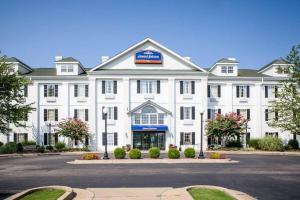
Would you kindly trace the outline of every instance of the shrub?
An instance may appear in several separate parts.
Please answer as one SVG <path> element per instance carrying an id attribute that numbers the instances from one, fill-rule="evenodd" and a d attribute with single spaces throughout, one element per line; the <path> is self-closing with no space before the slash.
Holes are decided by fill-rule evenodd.
<path id="1" fill-rule="evenodd" d="M 152 158 L 159 158 L 160 154 L 160 149 L 156 147 L 153 147 L 149 149 L 149 157 Z"/>
<path id="2" fill-rule="evenodd" d="M 212 159 L 225 159 L 226 158 L 225 154 L 222 154 L 214 152 L 210 154 L 209 158 Z"/>
<path id="3" fill-rule="evenodd" d="M 16 153 L 17 151 L 17 144 L 13 142 L 10 142 L 0 147 L 0 153 L 3 154 L 7 154 Z"/>
<path id="4" fill-rule="evenodd" d="M 65 143 L 61 142 L 59 142 L 55 144 L 55 148 L 58 150 L 61 150 L 65 148 Z"/>
<path id="5" fill-rule="evenodd" d="M 95 153 L 85 153 L 87 154 L 83 154 L 82 157 L 83 160 L 96 160 L 100 159 L 98 155 Z"/>
<path id="6" fill-rule="evenodd" d="M 132 159 L 140 159 L 141 157 L 141 151 L 138 149 L 133 149 L 131 150 L 130 150 L 129 154 L 129 158 Z"/>
<path id="7" fill-rule="evenodd" d="M 232 148 L 231 147 L 241 148 L 242 146 L 242 145 L 241 141 L 237 140 L 231 140 L 233 141 L 229 141 L 226 143 L 226 147 Z"/>
<path id="8" fill-rule="evenodd" d="M 288 141 L 288 148 L 291 149 L 299 149 L 299 144 L 297 140 L 296 139 L 292 139 Z"/>
<path id="9" fill-rule="evenodd" d="M 170 150 L 169 148 L 168 154 L 168 158 L 172 159 L 176 159 L 180 158 L 180 154 L 179 150 L 171 148 Z"/>
<path id="10" fill-rule="evenodd" d="M 259 149 L 259 143 L 260 139 L 250 139 L 249 143 L 249 147 L 251 147 L 255 149 Z"/>
<path id="11" fill-rule="evenodd" d="M 276 137 L 268 136 L 265 137 L 260 140 L 259 139 L 258 145 L 260 149 L 270 151 L 283 151 L 284 149 L 283 143 L 282 140 Z"/>
<path id="12" fill-rule="evenodd" d="M 36 142 L 34 141 L 26 141 L 22 142 L 23 147 L 24 146 L 27 146 L 36 145 Z"/>
<path id="13" fill-rule="evenodd" d="M 116 159 L 124 159 L 126 155 L 126 153 L 124 149 L 122 148 L 116 148 L 114 151 L 114 155 Z"/>
<path id="14" fill-rule="evenodd" d="M 4 145 L 3 144 L 0 140 L 0 147 Z"/>
<path id="15" fill-rule="evenodd" d="M 22 143 L 17 143 L 17 152 L 23 152 L 23 147 Z"/>
<path id="16" fill-rule="evenodd" d="M 195 158 L 196 153 L 194 148 L 187 148 L 184 150 L 184 154 L 186 158 Z"/>
<path id="17" fill-rule="evenodd" d="M 36 146 L 37 152 L 42 153 L 46 152 L 45 151 L 45 147 L 43 146 L 38 145 Z"/>
<path id="18" fill-rule="evenodd" d="M 54 147 L 53 149 L 53 146 L 46 146 L 46 149 L 50 151 L 53 151 Z"/>

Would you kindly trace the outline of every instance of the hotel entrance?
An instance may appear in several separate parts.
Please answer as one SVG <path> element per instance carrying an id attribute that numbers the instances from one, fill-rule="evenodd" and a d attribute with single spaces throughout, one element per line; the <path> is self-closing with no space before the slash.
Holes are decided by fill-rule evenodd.
<path id="1" fill-rule="evenodd" d="M 161 150 L 165 150 L 165 132 L 163 131 L 133 131 L 133 148 L 136 148 L 142 150 L 147 150 L 152 147 L 157 147 L 161 149 Z"/>

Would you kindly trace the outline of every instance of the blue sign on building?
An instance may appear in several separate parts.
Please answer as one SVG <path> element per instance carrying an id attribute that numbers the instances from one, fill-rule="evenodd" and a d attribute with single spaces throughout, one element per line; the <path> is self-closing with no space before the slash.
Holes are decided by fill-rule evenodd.
<path id="1" fill-rule="evenodd" d="M 166 131 L 168 130 L 168 126 L 164 125 L 132 125 L 131 127 L 132 131 Z"/>
<path id="2" fill-rule="evenodd" d="M 135 58 L 135 63 L 138 64 L 161 64 L 162 62 L 162 56 L 160 52 L 149 50 L 145 50 L 137 52 L 136 51 Z"/>

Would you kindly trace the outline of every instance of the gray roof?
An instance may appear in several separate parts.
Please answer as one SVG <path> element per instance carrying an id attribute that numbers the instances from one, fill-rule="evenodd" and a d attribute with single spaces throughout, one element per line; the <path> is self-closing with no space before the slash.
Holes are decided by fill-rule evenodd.
<path id="1" fill-rule="evenodd" d="M 61 60 L 55 61 L 58 62 L 79 62 L 79 61 L 72 57 L 65 57 L 67 58 L 62 58 Z"/>
<path id="2" fill-rule="evenodd" d="M 288 64 L 290 63 L 285 60 L 281 58 L 280 59 L 276 59 L 264 66 L 257 71 L 261 71 L 265 69 L 274 64 Z"/>
<path id="3" fill-rule="evenodd" d="M 266 75 L 258 73 L 258 70 L 250 69 L 239 69 L 238 72 L 238 76 L 241 77 L 268 77 L 270 76 Z"/>
<path id="4" fill-rule="evenodd" d="M 19 63 L 23 65 L 29 69 L 31 70 L 31 66 L 30 68 L 27 64 L 24 63 L 20 60 L 15 57 L 7 57 L 9 58 L 5 58 L 4 61 L 10 63 L 15 62 Z"/>
<path id="5" fill-rule="evenodd" d="M 227 58 L 223 58 L 219 60 L 215 63 L 240 63 L 238 61 L 229 59 Z"/>

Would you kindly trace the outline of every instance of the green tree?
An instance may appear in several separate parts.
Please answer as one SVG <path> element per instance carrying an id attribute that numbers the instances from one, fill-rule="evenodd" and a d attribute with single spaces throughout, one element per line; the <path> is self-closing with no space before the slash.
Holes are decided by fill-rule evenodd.
<path id="1" fill-rule="evenodd" d="M 288 131 L 294 135 L 294 139 L 296 139 L 296 135 L 300 135 L 300 95 L 299 91 L 300 83 L 300 64 L 299 53 L 300 45 L 293 47 L 289 54 L 286 58 L 286 62 L 290 64 L 286 67 L 279 67 L 277 71 L 283 71 L 288 74 L 288 78 L 279 82 L 282 82 L 282 86 L 278 92 L 278 98 L 272 102 L 271 108 L 271 112 L 276 112 L 279 116 L 272 119 L 267 123 L 273 127 L 282 129 L 284 131 Z"/>
<path id="2" fill-rule="evenodd" d="M 17 127 L 26 127 L 26 125 L 22 122 L 32 110 L 33 110 L 32 105 L 33 103 L 29 104 L 25 104 L 25 99 L 23 91 L 26 86 L 31 82 L 24 77 L 20 76 L 12 70 L 12 66 L 5 61 L 6 57 L 2 56 L 0 59 L 0 132 L 7 135 L 7 139 L 9 143 L 9 133 L 11 130 L 9 124 L 13 124 Z"/>
<path id="3" fill-rule="evenodd" d="M 214 120 L 208 120 L 206 126 L 207 136 L 211 137 L 220 138 L 227 143 L 228 140 L 232 138 L 236 138 L 239 140 L 240 136 L 244 134 L 245 127 L 247 120 L 243 117 L 240 115 L 235 114 L 237 113 L 229 113 L 224 115 L 220 114 L 217 114 Z"/>
<path id="4" fill-rule="evenodd" d="M 69 138 L 73 141 L 78 140 L 82 142 L 83 142 L 85 138 L 89 136 L 88 129 L 88 127 L 86 123 L 78 119 L 74 119 L 70 118 L 71 119 L 66 119 L 59 123 L 58 126 L 59 130 L 56 133 L 59 135 Z"/>

